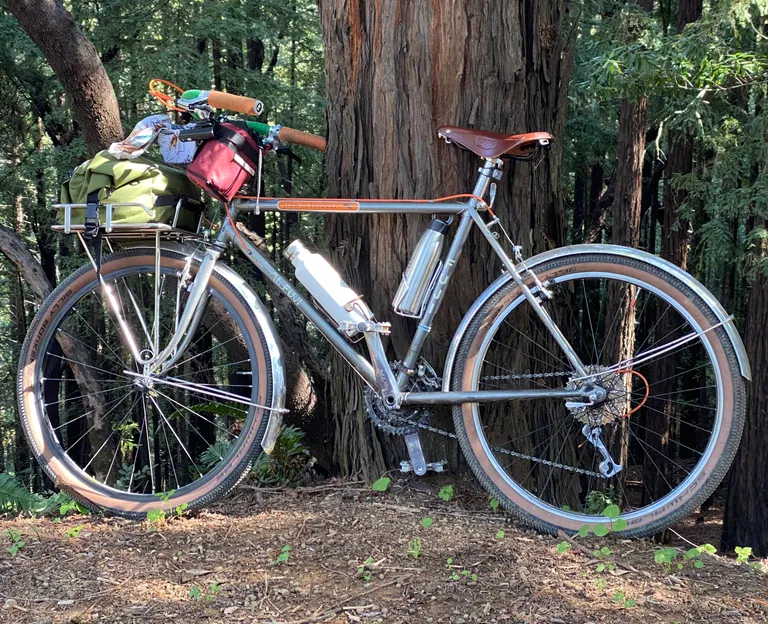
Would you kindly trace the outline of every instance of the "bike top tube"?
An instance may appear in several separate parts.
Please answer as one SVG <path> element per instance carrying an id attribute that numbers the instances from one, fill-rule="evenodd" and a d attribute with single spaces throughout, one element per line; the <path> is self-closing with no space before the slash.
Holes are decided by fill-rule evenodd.
<path id="1" fill-rule="evenodd" d="M 468 203 L 457 201 L 416 200 L 352 200 L 348 199 L 274 198 L 248 199 L 243 198 L 234 200 L 232 204 L 237 213 L 251 213 L 257 210 L 267 212 L 306 212 L 356 214 L 379 214 L 383 213 L 398 214 L 459 214 L 466 210 Z"/>

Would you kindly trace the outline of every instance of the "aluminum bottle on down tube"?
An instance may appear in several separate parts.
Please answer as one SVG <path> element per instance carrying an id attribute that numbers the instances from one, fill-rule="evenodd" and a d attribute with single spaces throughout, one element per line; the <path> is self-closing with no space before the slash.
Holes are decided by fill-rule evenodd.
<path id="1" fill-rule="evenodd" d="M 362 322 L 373 319 L 373 315 L 357 293 L 346 284 L 332 265 L 322 255 L 309 251 L 300 240 L 295 240 L 284 250 L 284 256 L 294 265 L 296 279 L 302 283 L 324 311 L 342 328 L 346 322 L 356 326 Z M 349 338 L 359 333 L 358 329 L 345 329 L 344 332 Z"/>
<path id="2" fill-rule="evenodd" d="M 435 218 L 431 222 L 419 241 L 403 275 L 401 282 L 393 301 L 393 308 L 398 315 L 421 318 L 426 300 L 431 288 L 432 282 L 441 257 L 445 241 L 445 236 L 449 227 L 448 223 Z"/>

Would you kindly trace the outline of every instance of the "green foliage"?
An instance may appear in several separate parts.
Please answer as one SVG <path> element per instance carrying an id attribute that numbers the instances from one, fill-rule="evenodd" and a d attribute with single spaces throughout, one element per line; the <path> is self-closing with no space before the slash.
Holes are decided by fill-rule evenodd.
<path id="1" fill-rule="evenodd" d="M 166 512 L 162 509 L 154 509 L 147 512 L 147 521 L 155 530 L 165 523 L 166 516 Z"/>
<path id="2" fill-rule="evenodd" d="M 632 608 L 636 606 L 636 601 L 632 599 L 628 598 L 622 590 L 617 590 L 613 597 L 613 601 L 617 603 L 625 608 Z"/>
<path id="3" fill-rule="evenodd" d="M 431 517 L 424 517 L 421 522 L 421 523 L 424 528 L 428 528 L 432 526 L 434 521 Z"/>
<path id="4" fill-rule="evenodd" d="M 275 560 L 270 563 L 270 566 L 274 566 L 280 564 L 289 562 L 290 555 L 292 548 L 290 545 L 286 544 L 287 545 L 283 545 Z"/>
<path id="5" fill-rule="evenodd" d="M 357 576 L 361 579 L 366 583 L 370 582 L 372 576 L 374 560 L 372 557 L 368 557 L 363 564 L 358 567 Z"/>
<path id="6" fill-rule="evenodd" d="M 376 492 L 385 492 L 388 488 L 391 480 L 387 477 L 381 477 L 372 484 L 371 489 Z"/>
<path id="7" fill-rule="evenodd" d="M 557 544 L 556 549 L 557 553 L 559 554 L 563 554 L 570 550 L 570 544 L 566 541 L 562 541 Z"/>
<path id="8" fill-rule="evenodd" d="M 654 561 L 658 564 L 663 565 L 668 573 L 670 573 L 672 566 L 679 554 L 677 549 L 670 547 L 666 547 L 656 551 L 654 554 Z"/>
<path id="9" fill-rule="evenodd" d="M 454 494 L 454 489 L 452 485 L 446 485 L 441 488 L 438 494 L 439 498 L 447 502 L 449 502 L 453 498 Z"/>
<path id="10" fill-rule="evenodd" d="M 737 562 L 741 564 L 748 562 L 749 558 L 752 554 L 752 547 L 738 547 L 738 546 L 734 549 L 737 556 L 736 558 Z"/>
<path id="11" fill-rule="evenodd" d="M 18 552 L 21 549 L 25 546 L 25 541 L 21 539 L 22 537 L 21 532 L 11 528 L 6 531 L 6 534 L 11 545 L 8 547 L 8 551 L 13 558 Z"/>
<path id="12" fill-rule="evenodd" d="M 31 493 L 13 476 L 7 473 L 0 473 L 0 513 L 10 511 L 15 512 L 32 509 L 34 503 L 34 499 Z"/>
<path id="13" fill-rule="evenodd" d="M 310 455 L 308 447 L 303 444 L 305 434 L 300 428 L 292 427 L 282 427 L 273 450 L 271 454 L 262 453 L 257 460 L 252 470 L 257 476 L 261 484 L 267 486 L 279 486 L 296 487 L 302 484 L 302 474 Z"/>
<path id="14" fill-rule="evenodd" d="M 422 552 L 422 542 L 420 538 L 416 537 L 409 542 L 406 552 L 410 555 L 415 559 L 418 559 Z"/>
<path id="15" fill-rule="evenodd" d="M 492 496 L 490 496 L 489 499 L 489 505 L 492 510 L 497 511 L 499 508 L 500 504 L 498 500 Z"/>
<path id="16" fill-rule="evenodd" d="M 501 530 L 498 530 L 495 536 L 497 540 L 503 540 L 505 536 L 505 534 L 504 530 L 500 529 Z"/>
<path id="17" fill-rule="evenodd" d="M 190 598 L 196 601 L 201 602 L 209 603 L 214 601 L 217 593 L 221 590 L 221 586 L 214 582 L 209 585 L 204 592 L 199 586 L 195 585 L 190 588 L 188 594 Z"/>
<path id="18" fill-rule="evenodd" d="M 465 578 L 468 582 L 477 583 L 479 579 L 477 574 L 468 570 L 462 566 L 454 565 L 453 558 L 448 558 L 446 561 L 446 567 L 449 571 L 449 575 L 448 580 L 455 581 L 460 581 Z"/>
<path id="19" fill-rule="evenodd" d="M 70 538 L 78 538 L 84 527 L 83 525 L 79 525 L 74 527 L 70 527 L 65 533 L 65 537 Z"/>
<path id="20" fill-rule="evenodd" d="M 231 446 L 230 443 L 224 440 L 217 441 L 202 452 L 200 456 L 200 466 L 206 473 L 212 469 L 226 456 L 229 451 Z"/>

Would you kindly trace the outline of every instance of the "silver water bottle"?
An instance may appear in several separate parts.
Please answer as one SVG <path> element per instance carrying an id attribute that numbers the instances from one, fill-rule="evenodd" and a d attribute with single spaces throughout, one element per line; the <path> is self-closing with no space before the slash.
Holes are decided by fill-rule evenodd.
<path id="1" fill-rule="evenodd" d="M 420 318 L 423 314 L 426 302 L 442 253 L 445 242 L 445 236 L 449 228 L 448 224 L 438 219 L 432 219 L 427 229 L 421 237 L 409 262 L 393 301 L 394 312 L 402 316 Z"/>

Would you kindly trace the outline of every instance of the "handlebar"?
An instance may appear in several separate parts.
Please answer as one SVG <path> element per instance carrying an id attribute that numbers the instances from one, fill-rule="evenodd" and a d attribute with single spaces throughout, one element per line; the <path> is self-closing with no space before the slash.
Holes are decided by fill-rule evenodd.
<path id="1" fill-rule="evenodd" d="M 208 104 L 213 107 L 249 115 L 260 115 L 263 111 L 263 103 L 257 99 L 215 91 L 210 91 L 208 97 Z"/>
<path id="2" fill-rule="evenodd" d="M 250 115 L 258 115 L 262 113 L 264 107 L 261 101 L 253 98 L 215 91 L 194 90 L 184 91 L 179 99 L 173 101 L 187 111 L 207 106 Z M 247 122 L 252 129 L 267 137 L 273 136 L 282 141 L 306 146 L 324 152 L 326 148 L 326 138 L 284 126 L 273 126 L 257 122 Z M 193 137 L 193 133 L 182 131 L 184 140 L 200 140 Z"/>

